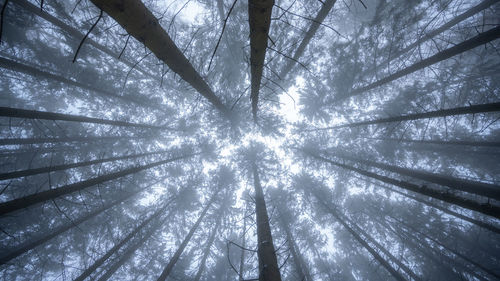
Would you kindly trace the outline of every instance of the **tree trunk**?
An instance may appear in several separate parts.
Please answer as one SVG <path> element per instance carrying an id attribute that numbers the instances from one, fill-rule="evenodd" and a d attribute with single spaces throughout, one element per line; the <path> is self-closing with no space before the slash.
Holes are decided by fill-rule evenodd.
<path id="1" fill-rule="evenodd" d="M 482 45 L 500 38 L 500 27 L 495 27 L 472 38 L 440 52 L 430 57 L 413 64 L 406 68 L 396 72 L 369 85 L 354 89 L 346 96 L 340 96 L 334 99 L 334 103 L 350 97 L 356 96 L 402 77 L 429 66 Z"/>
<path id="2" fill-rule="evenodd" d="M 379 262 L 396 280 L 403 281 L 407 280 L 397 271 L 373 248 L 344 220 L 343 220 L 341 216 L 323 200 L 321 196 L 317 194 L 316 190 L 312 190 L 312 193 L 316 198 L 321 205 L 344 226 L 359 243 Z"/>
<path id="3" fill-rule="evenodd" d="M 116 172 L 78 182 L 57 188 L 44 191 L 38 193 L 15 199 L 6 202 L 0 203 L 0 215 L 4 215 L 8 213 L 23 209 L 39 203 L 54 199 L 86 188 L 92 186 L 105 182 L 116 179 L 145 170 L 168 163 L 193 156 L 194 155 L 185 155 L 187 156 L 176 157 L 140 166 L 133 167 Z"/>
<path id="4" fill-rule="evenodd" d="M 486 141 L 469 141 L 453 140 L 449 141 L 439 140 L 415 140 L 411 139 L 389 138 L 369 138 L 367 139 L 372 139 L 384 141 L 400 142 L 409 143 L 433 144 L 439 145 L 462 146 L 486 147 L 500 147 L 500 142 Z"/>
<path id="5" fill-rule="evenodd" d="M 250 97 L 252 106 L 252 113 L 255 122 L 257 122 L 258 101 L 260 88 L 268 42 L 268 37 L 271 20 L 272 9 L 274 4 L 274 0 L 248 0 L 248 9 L 250 33 L 250 48 L 251 46 L 250 54 L 251 76 L 251 93 Z"/>
<path id="6" fill-rule="evenodd" d="M 128 103 L 134 103 L 143 106 L 147 108 L 153 108 L 159 110 L 166 113 L 165 106 L 156 104 L 156 103 L 144 101 L 144 96 L 139 99 L 129 96 L 124 96 L 118 95 L 108 91 L 104 90 L 70 79 L 45 71 L 38 69 L 34 67 L 17 62 L 1 57 L 0 58 L 0 67 L 9 70 L 26 74 L 34 77 L 38 79 L 47 80 L 51 80 L 59 82 L 68 85 L 73 86 L 96 93 L 106 98 L 113 98 L 122 100 Z"/>
<path id="7" fill-rule="evenodd" d="M 481 113 L 496 112 L 500 111 L 500 102 L 496 103 L 492 103 L 476 105 L 470 105 L 470 106 L 439 110 L 422 113 L 417 113 L 398 116 L 394 117 L 382 118 L 373 120 L 363 121 L 329 127 L 316 129 L 314 130 L 328 130 L 342 128 L 350 128 L 367 125 L 381 124 L 386 123 L 394 122 L 398 122 L 431 118 L 453 116 L 471 114 Z"/>
<path id="8" fill-rule="evenodd" d="M 35 144 L 54 143 L 58 143 L 81 142 L 94 142 L 111 140 L 134 139 L 139 139 L 150 138 L 147 136 L 142 135 L 140 136 L 107 136 L 101 137 L 103 136 L 96 137 L 92 136 L 86 137 L 82 137 L 78 136 L 74 137 L 45 138 L 14 138 L 0 139 L 0 145 L 28 145 Z"/>
<path id="9" fill-rule="evenodd" d="M 206 214 L 208 210 L 214 201 L 219 190 L 214 194 L 205 207 L 199 217 L 195 223 L 191 228 L 187 235 L 179 246 L 167 265 L 164 269 L 161 274 L 156 281 L 165 281 L 171 272 L 176 263 L 179 259 L 184 250 Z M 223 206 L 220 207 L 223 208 Z"/>
<path id="10" fill-rule="evenodd" d="M 348 156 L 344 153 L 343 154 L 337 153 L 333 153 L 332 155 L 339 158 L 378 168 L 391 172 L 398 173 L 398 174 L 415 178 L 436 184 L 450 187 L 451 189 L 463 191 L 469 193 L 487 197 L 496 200 L 500 200 L 500 186 L 492 184 L 462 179 L 428 172 L 400 167 L 368 160 L 366 160 Z"/>
<path id="11" fill-rule="evenodd" d="M 393 185 L 400 187 L 404 189 L 437 199 L 449 203 L 490 216 L 500 219 L 500 207 L 487 203 L 480 203 L 476 201 L 454 195 L 445 191 L 440 191 L 429 188 L 424 185 L 422 186 L 380 175 L 351 166 L 337 162 L 306 152 L 308 154 L 317 159 L 348 170 L 353 171 L 365 176 Z"/>
<path id="12" fill-rule="evenodd" d="M 76 278 L 75 277 L 74 281 L 84 281 L 88 277 L 98 268 L 110 257 L 116 252 L 123 246 L 127 243 L 142 230 L 153 220 L 154 220 L 162 214 L 170 204 L 173 200 L 168 200 L 165 205 L 152 214 L 140 224 L 126 236 L 118 243 L 116 244 L 101 257 L 98 259 L 90 266 Z"/>
<path id="13" fill-rule="evenodd" d="M 49 112 L 41 111 L 20 109 L 16 108 L 0 107 L 0 116 L 3 117 L 17 118 L 28 119 L 51 120 L 58 121 L 64 121 L 86 123 L 103 124 L 108 125 L 126 127 L 131 127 L 151 129 L 169 129 L 168 127 L 137 123 L 132 123 L 124 121 L 112 120 L 89 117 L 83 116 L 66 114 Z"/>
<path id="14" fill-rule="evenodd" d="M 92 165 L 121 160 L 133 159 L 145 156 L 159 154 L 163 154 L 172 151 L 168 150 L 164 150 L 162 151 L 152 152 L 136 154 L 121 156 L 99 159 L 74 163 L 43 167 L 12 172 L 0 174 L 0 180 L 4 180 L 29 176 L 56 171 L 65 170 L 79 167 Z"/>
<path id="15" fill-rule="evenodd" d="M 96 6 L 108 14 L 132 36 L 145 45 L 150 50 L 174 72 L 187 82 L 211 103 L 226 117 L 231 119 L 231 112 L 214 93 L 208 85 L 190 63 L 181 51 L 177 47 L 165 30 L 161 26 L 157 19 L 140 0 L 91 0 Z"/>
<path id="16" fill-rule="evenodd" d="M 207 241 L 205 250 L 204 251 L 203 256 L 201 261 L 197 272 L 195 276 L 194 281 L 199 281 L 203 272 L 205 269 L 206 265 L 206 261 L 211 251 L 211 248 L 215 239 L 217 232 L 218 229 L 222 221 L 222 210 L 219 210 L 219 216 L 216 220 L 216 224 L 212 230 Z"/>
<path id="17" fill-rule="evenodd" d="M 93 218 L 105 211 L 123 202 L 129 198 L 137 194 L 143 190 L 139 190 L 124 196 L 120 199 L 114 202 L 105 205 L 81 217 L 71 221 L 70 223 L 57 227 L 50 232 L 38 238 L 22 243 L 14 248 L 13 250 L 5 250 L 5 251 L 0 258 L 0 264 L 4 264 L 41 245 L 55 237 L 67 231 L 72 228 L 77 226 L 88 220 Z"/>
<path id="18" fill-rule="evenodd" d="M 301 42 L 299 46 L 296 50 L 293 56 L 293 60 L 289 60 L 281 71 L 280 76 L 281 80 L 286 80 L 286 77 L 292 69 L 303 54 L 306 48 L 316 33 L 318 29 L 335 4 L 336 0 L 325 0 L 320 10 L 312 22 L 304 37 Z"/>
<path id="19" fill-rule="evenodd" d="M 244 277 L 243 279 L 245 267 L 244 265 L 245 259 L 245 250 L 242 249 L 240 259 L 240 263 L 238 275 L 239 275 L 238 278 L 239 281 L 244 281 Z M 246 234 L 247 228 L 246 224 L 247 216 L 247 209 L 245 209 L 243 221 L 242 241 L 242 248 L 246 248 Z"/>
<path id="20" fill-rule="evenodd" d="M 258 246 L 259 274 L 259 281 L 281 281 L 281 278 L 271 232 L 265 199 L 258 172 L 257 166 L 254 161 L 252 164 L 252 169 L 254 182 L 255 194 L 256 221 L 257 225 Z"/>

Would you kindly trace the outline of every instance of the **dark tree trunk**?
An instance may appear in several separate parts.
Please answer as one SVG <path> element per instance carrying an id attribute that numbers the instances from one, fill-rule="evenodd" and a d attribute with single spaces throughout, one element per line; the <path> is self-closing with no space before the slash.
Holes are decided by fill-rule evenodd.
<path id="1" fill-rule="evenodd" d="M 254 161 L 252 164 L 252 169 L 254 182 L 255 194 L 256 221 L 257 225 L 258 247 L 259 273 L 259 281 L 281 281 L 281 278 L 271 232 L 265 199 L 258 172 L 257 166 Z"/>
<path id="2" fill-rule="evenodd" d="M 251 93 L 250 97 L 252 106 L 252 112 L 255 123 L 257 121 L 257 117 L 259 94 L 265 59 L 268 43 L 268 37 L 271 20 L 272 9 L 274 4 L 274 0 L 248 0 L 248 9 L 250 33 L 250 48 L 251 84 Z"/>
<path id="3" fill-rule="evenodd" d="M 500 27 L 495 27 L 472 38 L 447 49 L 440 52 L 428 58 L 422 60 L 406 68 L 396 72 L 369 85 L 354 89 L 347 96 L 340 96 L 334 99 L 334 103 L 350 97 L 358 95 L 373 89 L 407 75 L 424 68 L 474 48 L 495 40 L 500 37 Z"/>
<path id="4" fill-rule="evenodd" d="M 463 146 L 484 147 L 500 147 L 500 142 L 486 141 L 470 141 L 452 140 L 448 141 L 442 140 L 415 140 L 409 139 L 389 138 L 367 138 L 372 139 L 384 141 L 400 142 L 407 143 L 433 144 L 437 145 L 456 146 Z"/>
<path id="5" fill-rule="evenodd" d="M 91 0 L 96 6 L 108 14 L 132 36 L 142 43 L 149 49 L 174 72 L 178 74 L 182 79 L 188 83 L 204 97 L 218 110 L 226 117 L 231 119 L 231 112 L 214 93 L 209 86 L 191 64 L 167 33 L 161 26 L 157 19 L 140 0 Z"/>
<path id="6" fill-rule="evenodd" d="M 337 162 L 306 152 L 308 154 L 317 159 L 348 170 L 356 172 L 360 174 L 380 181 L 386 183 L 400 187 L 404 189 L 437 199 L 446 202 L 471 210 L 475 211 L 500 219 L 500 207 L 487 203 L 480 203 L 476 201 L 454 195 L 445 191 L 440 191 L 426 187 L 395 179 L 380 175 L 375 173 L 360 169 L 356 167 Z"/>
<path id="7" fill-rule="evenodd" d="M 165 281 L 171 272 L 176 263 L 179 259 L 193 235 L 202 221 L 208 210 L 214 201 L 219 190 L 218 190 L 212 197 L 203 210 L 199 217 L 186 236 L 172 257 L 169 262 L 160 275 L 157 280 L 160 281 Z M 220 207 L 223 208 L 223 206 Z"/>
<path id="8" fill-rule="evenodd" d="M 39 203 L 54 199 L 86 188 L 92 186 L 105 182 L 116 179 L 161 165 L 192 156 L 193 155 L 185 155 L 187 156 L 176 157 L 140 166 L 132 167 L 127 169 L 82 181 L 67 185 L 57 188 L 44 191 L 9 201 L 0 203 L 0 215 L 4 215 L 8 213 L 23 209 Z"/>
<path id="9" fill-rule="evenodd" d="M 151 215 L 140 224 L 134 229 L 118 243 L 116 244 L 110 249 L 104 255 L 98 259 L 90 266 L 76 278 L 75 277 L 74 281 L 84 281 L 88 277 L 98 268 L 110 257 L 119 250 L 135 236 L 142 230 L 153 220 L 154 220 L 162 214 L 170 204 L 173 200 L 168 200 L 165 205 Z"/>
<path id="10" fill-rule="evenodd" d="M 93 137 L 95 136 L 83 137 L 78 136 L 76 137 L 70 137 L 48 138 L 14 138 L 0 139 L 0 145 L 27 145 L 34 144 L 55 143 L 59 143 L 80 142 L 95 142 L 112 140 L 133 139 L 141 139 L 148 138 L 148 136 L 105 136 Z"/>
<path id="11" fill-rule="evenodd" d="M 206 264 L 207 259 L 211 251 L 211 248 L 216 237 L 218 229 L 220 225 L 222 220 L 221 215 L 222 217 L 222 210 L 219 210 L 219 216 L 216 220 L 216 224 L 212 230 L 207 241 L 205 249 L 197 272 L 195 276 L 194 281 L 199 281 L 201 278 L 203 271 L 205 270 Z"/>

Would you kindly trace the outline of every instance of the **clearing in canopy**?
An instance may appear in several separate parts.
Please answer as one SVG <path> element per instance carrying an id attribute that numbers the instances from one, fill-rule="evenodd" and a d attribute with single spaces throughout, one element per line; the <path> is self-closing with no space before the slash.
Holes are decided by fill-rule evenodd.
<path id="1" fill-rule="evenodd" d="M 263 281 L 445 281 L 450 280 L 491 281 L 500 279 L 500 0 L 71 0 L 0 0 L 0 281 L 42 280 Z"/>

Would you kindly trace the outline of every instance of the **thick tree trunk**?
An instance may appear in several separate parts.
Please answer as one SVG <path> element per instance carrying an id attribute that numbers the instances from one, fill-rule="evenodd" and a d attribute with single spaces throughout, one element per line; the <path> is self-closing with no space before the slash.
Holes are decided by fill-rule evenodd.
<path id="1" fill-rule="evenodd" d="M 12 2 L 20 6 L 30 12 L 44 19 L 54 25 L 58 27 L 63 31 L 78 40 L 80 40 L 85 36 L 81 32 L 76 29 L 44 11 L 40 7 L 36 6 L 25 0 L 13 0 Z M 119 57 L 119 53 L 112 50 L 107 47 L 100 44 L 90 38 L 85 38 L 85 44 L 88 44 L 101 51 L 111 57 L 116 59 Z M 159 81 L 160 80 L 158 76 L 155 76 L 133 63 L 123 58 L 119 60 L 132 69 L 136 69 L 143 74 L 149 77 Z"/>
<path id="2" fill-rule="evenodd" d="M 361 237 L 335 210 L 327 204 L 321 196 L 317 194 L 316 190 L 312 190 L 312 194 L 315 196 L 318 201 L 331 215 L 335 217 L 337 221 L 341 223 L 348 231 L 378 262 L 397 280 L 402 281 L 406 281 L 407 279 L 392 267 L 389 262 L 385 260 L 382 256 Z"/>
<path id="3" fill-rule="evenodd" d="M 500 102 L 498 103 L 492 103 L 476 105 L 470 105 L 470 106 L 439 110 L 422 113 L 417 113 L 398 116 L 394 117 L 382 118 L 373 120 L 356 122 L 348 124 L 334 126 L 325 128 L 315 129 L 316 130 L 328 130 L 342 128 L 350 128 L 367 125 L 381 124 L 386 123 L 394 122 L 398 122 L 431 118 L 453 116 L 471 114 L 481 113 L 496 112 L 500 111 Z"/>
<path id="4" fill-rule="evenodd" d="M 58 165 L 24 170 L 6 173 L 0 174 L 0 180 L 4 180 L 29 176 L 56 171 L 65 170 L 73 168 L 98 164 L 109 162 L 138 158 L 150 155 L 163 154 L 163 153 L 172 152 L 169 150 L 163 150 L 165 151 L 160 151 L 144 153 L 128 155 L 94 160 L 86 161 L 75 163 Z"/>
<path id="5" fill-rule="evenodd" d="M 455 17 L 441 26 L 424 35 L 420 39 L 398 51 L 391 53 L 389 58 L 383 62 L 377 67 L 373 70 L 368 73 L 363 74 L 363 76 L 376 72 L 378 67 L 383 67 L 387 65 L 395 59 L 396 59 L 405 53 L 419 46 L 423 43 L 433 38 L 459 23 L 484 10 L 496 3 L 498 3 L 498 0 L 486 0 L 473 7 L 461 14 Z"/>
<path id="6" fill-rule="evenodd" d="M 194 155 L 185 155 L 187 156 L 176 157 L 140 166 L 133 167 L 116 172 L 78 182 L 57 188 L 44 191 L 23 197 L 0 203 L 0 215 L 4 215 L 8 213 L 23 209 L 39 203 L 54 199 L 86 188 L 92 186 L 119 178 L 145 170 L 178 160 L 187 158 Z"/>
<path id="7" fill-rule="evenodd" d="M 378 87 L 402 77 L 429 66 L 477 47 L 500 38 L 500 27 L 495 27 L 472 38 L 447 49 L 440 52 L 428 58 L 422 60 L 408 67 L 368 85 L 352 90 L 349 94 L 335 98 L 333 102 L 338 102 L 344 99 L 358 95 Z"/>
<path id="8" fill-rule="evenodd" d="M 205 207 L 199 217 L 195 223 L 191 228 L 187 235 L 179 246 L 167 265 L 164 269 L 161 274 L 156 281 L 165 281 L 171 272 L 176 263 L 179 259 L 193 235 L 202 221 L 208 210 L 214 201 L 219 190 L 214 194 Z M 223 208 L 223 206 L 220 207 Z"/>
<path id="9" fill-rule="evenodd" d="M 286 81 L 286 77 L 292 69 L 303 54 L 306 48 L 316 33 L 318 29 L 335 4 L 336 0 L 325 0 L 320 10 L 312 22 L 309 28 L 305 34 L 299 46 L 296 50 L 293 56 L 293 60 L 289 60 L 281 71 L 280 76 L 281 79 Z"/>
<path id="10" fill-rule="evenodd" d="M 159 110 L 166 113 L 165 106 L 159 105 L 157 103 L 149 102 L 143 97 L 139 99 L 129 96 L 123 96 L 104 90 L 64 77 L 45 71 L 38 69 L 34 67 L 4 58 L 0 56 L 0 67 L 9 70 L 17 72 L 26 74 L 38 79 L 56 81 L 67 85 L 76 87 L 96 93 L 103 97 L 108 98 L 119 99 L 124 101 L 128 103 L 132 103 L 140 105 L 147 108 L 153 108 Z"/>
<path id="11" fill-rule="evenodd" d="M 0 264 L 4 264 L 39 246 L 65 232 L 72 228 L 77 226 L 95 217 L 114 206 L 119 204 L 142 191 L 143 190 L 138 190 L 138 191 L 130 193 L 115 201 L 107 204 L 97 209 L 92 211 L 85 215 L 79 218 L 73 220 L 69 223 L 57 227 L 50 232 L 32 240 L 22 243 L 11 250 L 5 250 L 0 257 Z"/>
<path id="12" fill-rule="evenodd" d="M 404 189 L 437 199 L 449 203 L 490 216 L 500 219 L 500 207 L 487 203 L 480 203 L 476 201 L 454 195 L 445 191 L 440 191 L 426 187 L 395 179 L 380 175 L 348 165 L 321 157 L 304 151 L 305 153 L 310 155 L 314 158 L 351 171 L 357 172 L 357 173 L 380 181 L 386 183 L 400 187 Z"/>
<path id="13" fill-rule="evenodd" d="M 249 25 L 250 29 L 250 48 L 251 84 L 251 93 L 250 97 L 252 106 L 252 112 L 255 123 L 257 121 L 257 117 L 259 94 L 263 71 L 268 42 L 268 37 L 271 20 L 272 9 L 274 4 L 274 0 L 249 0 L 248 3 Z"/>
<path id="14" fill-rule="evenodd" d="M 281 281 L 281 278 L 278 264 L 269 223 L 269 219 L 263 191 L 260 181 L 257 165 L 253 161 L 252 165 L 252 169 L 254 182 L 255 194 L 256 221 L 257 225 L 258 247 L 259 273 L 259 281 Z"/>
<path id="15" fill-rule="evenodd" d="M 467 180 L 428 172 L 400 167 L 396 166 L 358 158 L 349 156 L 344 153 L 330 153 L 334 156 L 343 159 L 351 161 L 392 172 L 426 181 L 440 185 L 446 186 L 456 190 L 487 197 L 496 200 L 500 200 L 500 186 L 481 182 Z"/>
<path id="16" fill-rule="evenodd" d="M 168 127 L 137 123 L 133 123 L 124 121 L 111 120 L 75 115 L 66 114 L 49 112 L 41 111 L 20 109 L 16 108 L 0 107 L 0 117 L 20 118 L 25 119 L 34 119 L 45 120 L 64 121 L 100 124 L 116 126 L 127 127 L 131 127 L 151 129 L 169 129 Z"/>
<path id="17" fill-rule="evenodd" d="M 150 50 L 174 72 L 178 74 L 182 79 L 188 83 L 210 102 L 218 110 L 226 117 L 230 119 L 231 117 L 230 111 L 215 94 L 208 85 L 190 63 L 183 53 L 178 48 L 168 34 L 161 26 L 157 19 L 140 0 L 91 0 L 96 6 L 108 14 L 132 36 L 145 45 Z"/>
<path id="18" fill-rule="evenodd" d="M 76 278 L 75 277 L 74 281 L 84 281 L 88 277 L 98 268 L 110 257 L 119 250 L 135 236 L 142 230 L 153 220 L 154 220 L 162 214 L 170 204 L 174 200 L 170 200 L 165 203 L 163 207 L 162 207 L 152 214 L 134 229 L 119 242 L 106 252 L 103 256 L 98 259 L 90 266 Z"/>

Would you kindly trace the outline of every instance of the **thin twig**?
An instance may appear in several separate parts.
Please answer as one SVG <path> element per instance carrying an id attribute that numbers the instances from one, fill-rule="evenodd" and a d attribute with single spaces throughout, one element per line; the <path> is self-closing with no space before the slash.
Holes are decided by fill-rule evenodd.
<path id="1" fill-rule="evenodd" d="M 79 52 L 85 40 L 98 23 L 102 17 L 103 15 L 103 10 L 100 10 L 100 13 L 98 18 L 94 24 L 93 24 L 89 30 L 85 35 L 81 41 L 76 51 L 72 62 L 75 63 L 76 60 Z"/>
<path id="2" fill-rule="evenodd" d="M 238 0 L 235 0 L 230 8 L 226 17 L 224 20 L 223 27 L 220 35 L 215 48 L 211 57 L 208 68 L 207 72 L 209 71 L 214 57 L 215 55 L 221 40 L 225 30 L 228 19 L 237 1 Z"/>
<path id="3" fill-rule="evenodd" d="M 0 15 L 0 45 L 2 42 L 2 38 L 3 26 L 4 14 L 9 1 L 10 0 L 6 0 L 3 5 L 2 8 Z"/>

